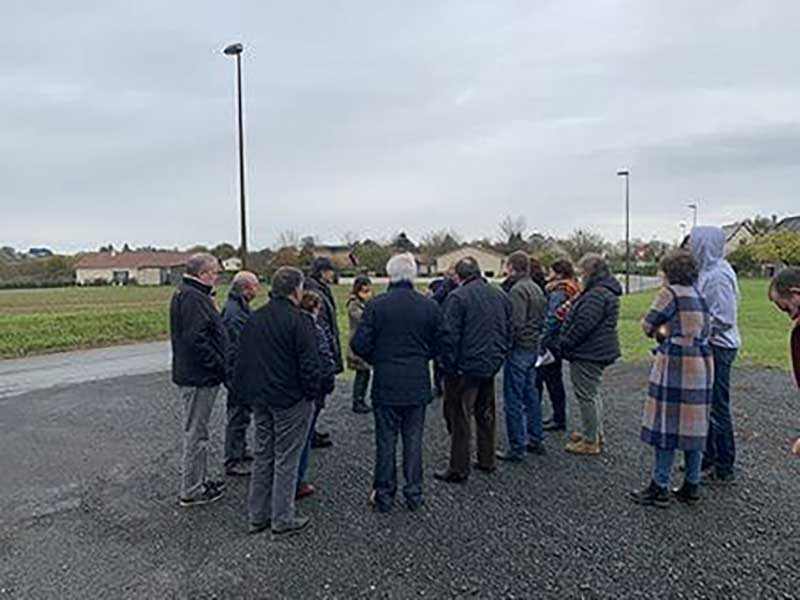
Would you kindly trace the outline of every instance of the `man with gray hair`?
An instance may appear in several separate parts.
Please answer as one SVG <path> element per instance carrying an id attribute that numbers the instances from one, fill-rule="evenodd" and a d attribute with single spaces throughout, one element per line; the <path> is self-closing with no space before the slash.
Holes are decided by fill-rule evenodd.
<path id="1" fill-rule="evenodd" d="M 224 482 L 208 480 L 207 475 L 207 449 L 209 438 L 208 425 L 220 384 L 226 380 L 226 357 L 227 337 L 224 325 L 213 301 L 214 288 L 220 269 L 218 260 L 210 254 L 201 253 L 190 256 L 182 282 L 173 295 L 170 308 L 170 327 L 172 351 L 172 380 L 177 385 L 184 404 L 184 433 L 182 483 L 179 503 L 185 507 L 200 505 L 219 500 L 224 493 Z"/>
<path id="2" fill-rule="evenodd" d="M 249 476 L 252 456 L 247 453 L 246 442 L 247 429 L 251 421 L 252 410 L 246 398 L 238 397 L 231 383 L 239 351 L 239 341 L 242 329 L 252 313 L 250 304 L 256 297 L 260 289 L 258 277 L 254 273 L 247 271 L 240 271 L 233 278 L 227 301 L 222 313 L 222 317 L 228 336 L 229 343 L 226 372 L 227 404 L 225 438 L 225 474 L 231 476 Z"/>
<path id="3" fill-rule="evenodd" d="M 389 289 L 367 304 L 359 326 L 351 342 L 352 351 L 373 366 L 375 372 L 371 396 L 375 420 L 376 458 L 371 501 L 379 512 L 388 512 L 392 509 L 397 489 L 397 478 L 395 456 L 398 436 L 402 436 L 403 446 L 404 496 L 408 510 L 415 510 L 423 504 L 422 474 L 422 447 L 426 406 L 432 399 L 429 363 L 436 356 L 436 340 L 439 318 L 439 304 L 413 289 L 418 267 L 414 258 L 409 252 L 392 257 L 386 266 L 390 281 Z"/>

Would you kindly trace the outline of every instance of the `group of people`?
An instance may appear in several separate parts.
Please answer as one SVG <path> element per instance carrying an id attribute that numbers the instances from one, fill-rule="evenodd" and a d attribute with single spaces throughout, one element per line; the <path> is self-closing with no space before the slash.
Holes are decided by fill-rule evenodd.
<path id="1" fill-rule="evenodd" d="M 370 279 L 357 276 L 346 308 L 351 323 L 345 362 L 354 372 L 352 411 L 375 415 L 375 466 L 369 501 L 377 512 L 392 511 L 398 489 L 396 453 L 398 438 L 402 439 L 403 498 L 409 511 L 423 505 L 423 435 L 427 406 L 440 393 L 450 444 L 448 467 L 434 473 L 435 479 L 456 485 L 467 481 L 473 469 L 491 474 L 499 461 L 515 463 L 546 453 L 545 432 L 567 431 L 566 397 L 562 368 L 567 360 L 581 425 L 569 435 L 564 449 L 576 455 L 593 456 L 603 453 L 606 441 L 601 385 L 604 371 L 621 356 L 617 327 L 622 289 L 603 256 L 588 254 L 575 267 L 568 259 L 553 262 L 549 275 L 539 262 L 518 251 L 507 259 L 507 279 L 498 287 L 485 280 L 476 259 L 463 258 L 425 294 L 416 290 L 417 265 L 412 254 L 397 254 L 387 263 L 388 290 L 374 297 Z M 282 267 L 273 275 L 269 301 L 253 313 L 249 306 L 260 290 L 256 275 L 242 271 L 234 278 L 225 308 L 220 315 L 212 298 L 220 266 L 213 256 L 201 253 L 190 258 L 184 279 L 172 298 L 171 312 L 173 376 L 185 405 L 183 471 L 180 504 L 191 507 L 221 499 L 226 483 L 210 479 L 207 472 L 208 421 L 220 386 L 226 386 L 225 474 L 250 477 L 248 508 L 251 533 L 271 530 L 275 536 L 301 531 L 310 521 L 296 512 L 296 500 L 315 493 L 308 479 L 309 450 L 332 445 L 330 435 L 317 430 L 317 419 L 344 366 L 335 299 L 330 286 L 336 279 L 335 267 L 325 258 L 315 259 L 309 278 L 296 268 Z M 655 448 L 651 485 L 632 493 L 631 499 L 643 505 L 668 506 L 673 498 L 690 504 L 699 501 L 701 476 L 719 484 L 735 481 L 735 447 L 730 395 L 731 368 L 741 343 L 737 325 L 738 286 L 735 273 L 723 258 L 725 237 L 718 227 L 695 227 L 690 235 L 690 248 L 670 252 L 661 262 L 664 284 L 642 322 L 643 333 L 655 340 L 654 357 L 642 419 L 641 439 Z M 800 317 L 800 269 L 787 269 L 770 286 L 770 298 L 796 322 Z M 497 449 L 495 379 L 502 369 L 506 443 Z M 683 486 L 669 490 L 675 451 L 685 452 Z M 793 335 L 796 372 L 800 386 L 800 328 Z M 541 400 L 546 388 L 552 404 L 551 418 L 544 421 Z M 254 452 L 246 450 L 246 431 L 254 421 Z"/>

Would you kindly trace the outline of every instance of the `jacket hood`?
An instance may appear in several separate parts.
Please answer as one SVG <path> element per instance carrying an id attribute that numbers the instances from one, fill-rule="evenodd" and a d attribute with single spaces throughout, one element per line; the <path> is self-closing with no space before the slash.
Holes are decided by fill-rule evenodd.
<path id="1" fill-rule="evenodd" d="M 622 296 L 623 290 L 621 285 L 615 276 L 609 274 L 605 274 L 590 282 L 587 286 L 587 290 L 594 287 L 604 287 L 617 296 Z"/>
<path id="2" fill-rule="evenodd" d="M 724 255 L 725 239 L 725 234 L 721 228 L 712 226 L 701 226 L 692 228 L 690 236 L 691 251 L 697 262 L 700 270 L 706 269 L 723 259 Z"/>

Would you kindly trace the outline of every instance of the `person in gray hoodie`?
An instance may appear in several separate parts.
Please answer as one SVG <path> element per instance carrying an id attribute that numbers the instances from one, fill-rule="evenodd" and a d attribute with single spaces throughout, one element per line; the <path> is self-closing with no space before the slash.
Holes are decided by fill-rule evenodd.
<path id="1" fill-rule="evenodd" d="M 713 350 L 714 366 L 714 379 L 709 431 L 702 467 L 709 481 L 720 483 L 730 483 L 734 481 L 735 445 L 730 393 L 730 381 L 732 365 L 742 343 L 737 323 L 739 289 L 736 274 L 731 266 L 724 258 L 725 234 L 720 227 L 703 226 L 692 228 L 689 243 L 699 269 L 697 288 L 708 305 L 711 317 L 711 333 L 710 344 Z"/>

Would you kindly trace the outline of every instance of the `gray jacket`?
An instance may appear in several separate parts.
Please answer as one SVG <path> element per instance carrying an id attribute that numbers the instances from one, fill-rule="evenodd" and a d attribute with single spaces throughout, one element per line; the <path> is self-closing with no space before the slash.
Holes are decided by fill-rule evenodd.
<path id="1" fill-rule="evenodd" d="M 541 288 L 528 275 L 514 282 L 509 293 L 512 309 L 512 320 L 513 349 L 538 352 L 547 308 L 547 300 Z"/>

